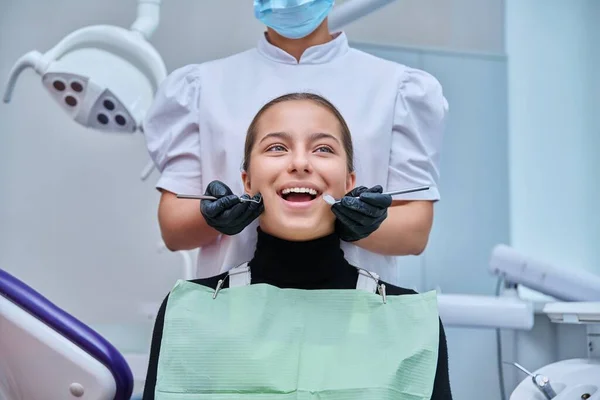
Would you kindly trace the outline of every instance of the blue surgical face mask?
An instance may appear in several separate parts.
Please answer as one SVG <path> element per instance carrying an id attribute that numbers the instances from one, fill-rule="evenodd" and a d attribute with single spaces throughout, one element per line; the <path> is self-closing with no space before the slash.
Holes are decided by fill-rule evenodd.
<path id="1" fill-rule="evenodd" d="M 305 37 L 316 30 L 316 29 L 324 20 L 331 10 L 334 4 L 335 0 L 254 0 L 254 10 L 256 18 L 267 26 L 271 28 L 284 37 L 292 39 L 297 39 Z"/>

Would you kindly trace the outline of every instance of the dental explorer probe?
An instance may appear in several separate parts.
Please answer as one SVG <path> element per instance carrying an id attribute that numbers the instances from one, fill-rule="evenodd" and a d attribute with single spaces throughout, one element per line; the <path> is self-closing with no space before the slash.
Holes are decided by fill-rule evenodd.
<path id="1" fill-rule="evenodd" d="M 176 198 L 187 199 L 208 200 L 217 200 L 217 198 L 213 196 L 205 195 L 193 195 L 177 194 Z M 260 200 L 255 200 L 251 198 L 247 198 L 239 197 L 241 202 L 250 202 L 259 203 L 262 201 Z"/>
<path id="2" fill-rule="evenodd" d="M 420 187 L 413 188 L 411 189 L 407 189 L 395 191 L 385 192 L 381 194 L 385 195 L 389 195 L 392 196 L 401 194 L 405 194 L 415 192 L 426 190 L 430 189 L 429 188 L 428 186 L 422 186 Z M 341 201 L 341 199 L 337 199 L 337 200 L 332 196 L 328 194 L 324 194 L 322 199 L 330 205 L 332 205 Z"/>
<path id="3" fill-rule="evenodd" d="M 546 398 L 546 399 L 550 400 L 556 397 L 557 395 L 550 383 L 548 377 L 540 374 L 534 374 L 527 370 L 516 362 L 512 362 L 514 363 L 504 361 L 505 364 L 513 365 L 531 377 L 534 384 L 542 393 Z"/>

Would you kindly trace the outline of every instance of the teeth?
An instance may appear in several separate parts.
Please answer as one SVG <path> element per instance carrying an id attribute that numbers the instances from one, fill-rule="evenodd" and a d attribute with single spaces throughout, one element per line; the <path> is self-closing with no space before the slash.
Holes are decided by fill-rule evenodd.
<path id="1" fill-rule="evenodd" d="M 292 192 L 297 193 L 308 193 L 315 196 L 317 195 L 317 191 L 311 188 L 308 188 L 297 187 L 293 188 L 287 188 L 283 190 L 282 191 L 283 196 Z"/>

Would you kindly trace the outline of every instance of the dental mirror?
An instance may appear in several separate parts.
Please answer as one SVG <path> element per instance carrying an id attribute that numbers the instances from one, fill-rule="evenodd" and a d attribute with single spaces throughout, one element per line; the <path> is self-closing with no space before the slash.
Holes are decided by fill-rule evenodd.
<path id="1" fill-rule="evenodd" d="M 382 194 L 391 196 L 415 192 L 426 190 L 430 189 L 429 188 L 428 186 L 420 186 L 422 187 L 417 187 L 415 188 L 396 191 L 385 192 L 383 193 Z M 326 194 L 322 196 L 323 200 L 330 205 L 333 205 L 340 202 L 342 200 L 340 199 L 336 199 L 332 196 L 328 194 Z"/>

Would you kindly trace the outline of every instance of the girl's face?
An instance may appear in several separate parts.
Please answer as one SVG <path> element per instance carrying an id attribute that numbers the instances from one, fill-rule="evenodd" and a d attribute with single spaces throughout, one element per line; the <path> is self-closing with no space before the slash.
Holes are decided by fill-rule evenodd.
<path id="1" fill-rule="evenodd" d="M 335 217 L 329 206 L 322 198 L 322 194 L 329 194 L 339 199 L 355 186 L 355 174 L 348 170 L 340 124 L 334 114 L 325 107 L 310 100 L 291 100 L 275 104 L 264 112 L 258 122 L 248 170 L 241 173 L 246 192 L 252 195 L 261 192 L 265 209 L 259 218 L 261 229 L 267 233 L 287 240 L 304 241 L 326 236 L 334 231 Z"/>

